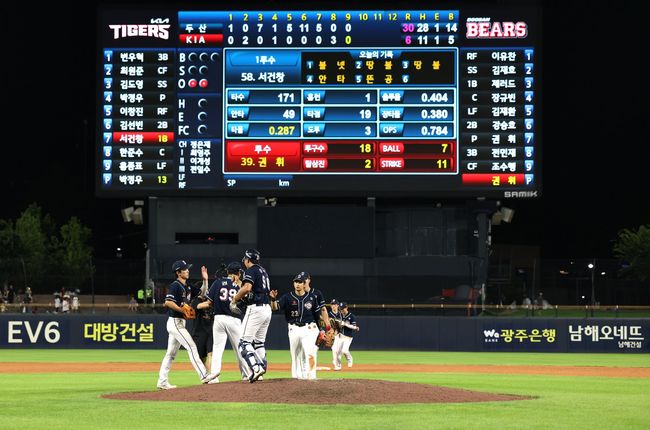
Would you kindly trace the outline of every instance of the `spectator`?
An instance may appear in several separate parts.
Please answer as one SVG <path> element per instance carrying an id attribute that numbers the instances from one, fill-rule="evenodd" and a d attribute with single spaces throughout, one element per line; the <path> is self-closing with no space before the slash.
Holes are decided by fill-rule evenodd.
<path id="1" fill-rule="evenodd" d="M 61 302 L 61 298 L 60 293 L 56 292 L 55 294 L 54 292 L 54 313 L 58 313 L 61 312 L 61 307 L 62 303 Z"/>
<path id="2" fill-rule="evenodd" d="M 12 304 L 14 303 L 15 293 L 14 287 L 12 282 L 10 281 L 8 284 L 7 302 L 8 304 Z"/>
<path id="3" fill-rule="evenodd" d="M 530 308 L 532 304 L 531 299 L 526 296 L 525 295 L 522 301 L 522 307 L 524 307 L 526 309 Z"/>
<path id="4" fill-rule="evenodd" d="M 153 302 L 153 297 L 154 289 L 155 285 L 152 279 L 149 279 L 149 280 L 145 286 L 145 303 L 148 304 L 152 304 Z"/>
<path id="5" fill-rule="evenodd" d="M 70 309 L 70 296 L 66 294 L 66 295 L 63 296 L 63 300 L 61 305 L 61 309 L 62 313 L 67 314 L 69 313 Z"/>
<path id="6" fill-rule="evenodd" d="M 544 308 L 544 304 L 543 293 L 541 292 L 539 292 L 538 296 L 535 302 L 535 304 L 538 308 L 542 309 Z"/>
<path id="7" fill-rule="evenodd" d="M 25 293 L 24 293 L 22 301 L 22 313 L 31 313 L 31 304 L 33 299 L 32 296 L 32 291 L 30 287 L 26 287 Z"/>
<path id="8" fill-rule="evenodd" d="M 130 312 L 137 312 L 138 307 L 138 303 L 133 295 L 131 295 L 128 308 Z"/>
<path id="9" fill-rule="evenodd" d="M 75 313 L 79 313 L 79 305 L 80 305 L 79 301 L 79 297 L 75 294 L 72 298 L 72 306 L 71 304 L 72 312 Z"/>

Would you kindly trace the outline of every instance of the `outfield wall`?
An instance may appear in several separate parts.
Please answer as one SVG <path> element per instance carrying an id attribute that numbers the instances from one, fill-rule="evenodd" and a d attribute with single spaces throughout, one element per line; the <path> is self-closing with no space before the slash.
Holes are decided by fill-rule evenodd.
<path id="1" fill-rule="evenodd" d="M 605 352 L 650 353 L 650 319 L 509 318 L 409 316 L 364 316 L 359 319 L 360 332 L 354 338 L 352 349 L 374 350 L 473 351 L 536 352 Z M 168 335 L 165 326 L 167 317 L 163 315 L 54 315 L 0 314 L 0 348 L 55 348 L 166 349 Z M 287 324 L 282 316 L 274 315 L 267 338 L 267 349 L 288 349 Z"/>

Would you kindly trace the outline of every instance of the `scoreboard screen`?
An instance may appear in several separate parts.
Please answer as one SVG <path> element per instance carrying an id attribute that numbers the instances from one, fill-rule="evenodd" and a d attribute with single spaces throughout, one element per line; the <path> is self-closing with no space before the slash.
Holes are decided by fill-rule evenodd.
<path id="1" fill-rule="evenodd" d="M 96 182 L 98 196 L 175 195 L 303 195 L 482 197 L 537 197 L 541 190 L 540 58 L 541 20 L 539 5 L 494 4 L 464 8 L 455 8 L 396 10 L 184 10 L 100 9 L 97 89 Z"/>

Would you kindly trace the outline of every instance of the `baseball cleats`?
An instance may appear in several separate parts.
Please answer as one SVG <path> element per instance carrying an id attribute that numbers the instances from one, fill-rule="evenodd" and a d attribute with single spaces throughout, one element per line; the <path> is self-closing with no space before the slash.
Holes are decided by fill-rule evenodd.
<path id="1" fill-rule="evenodd" d="M 220 382 L 218 377 L 215 377 L 215 378 L 208 382 L 206 383 L 209 384 L 218 384 Z"/>
<path id="2" fill-rule="evenodd" d="M 260 365 L 256 366 L 257 370 L 255 370 L 249 379 L 250 383 L 252 383 L 260 379 L 262 376 L 266 371 L 264 367 Z"/>
<path id="3" fill-rule="evenodd" d="M 218 377 L 218 374 L 209 373 L 204 377 L 201 379 L 201 383 L 206 384 Z"/>
<path id="4" fill-rule="evenodd" d="M 162 390 L 168 390 L 177 388 L 177 386 L 176 385 L 172 385 L 167 382 L 165 383 L 158 383 L 157 385 L 157 389 Z"/>

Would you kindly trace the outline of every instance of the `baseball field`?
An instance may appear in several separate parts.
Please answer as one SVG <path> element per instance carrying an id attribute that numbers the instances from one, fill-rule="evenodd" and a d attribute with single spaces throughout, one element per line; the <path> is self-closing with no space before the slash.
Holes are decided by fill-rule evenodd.
<path id="1" fill-rule="evenodd" d="M 118 400 L 102 397 L 110 393 L 155 392 L 157 373 L 164 350 L 28 350 L 0 350 L 0 429 L 190 429 L 213 428 L 236 429 L 301 429 L 314 427 L 340 429 L 538 429 L 650 429 L 650 356 L 643 354 L 459 353 L 448 352 L 354 351 L 354 367 L 337 372 L 325 370 L 319 372 L 319 381 L 306 381 L 300 397 L 311 397 L 311 405 L 297 397 L 294 404 L 273 402 L 277 394 L 253 395 L 276 380 L 290 377 L 288 351 L 269 351 L 270 370 L 263 381 L 252 385 L 237 380 L 232 351 L 226 351 L 224 358 L 226 365 L 219 385 L 200 387 L 225 392 L 230 388 L 245 387 L 250 392 L 250 402 L 185 401 L 185 395 L 198 386 L 198 377 L 189 364 L 187 353 L 181 349 L 170 375 L 170 382 L 179 385 L 177 389 L 159 393 L 177 398 L 179 402 L 166 400 Z M 420 403 L 415 396 L 410 403 L 355 404 L 319 404 L 319 398 L 332 395 L 338 384 L 344 389 L 349 379 L 426 384 L 436 390 L 459 389 L 475 392 L 522 396 L 523 400 Z M 323 350 L 319 355 L 322 366 L 327 366 L 332 355 Z M 398 394 L 387 390 L 383 395 L 387 400 Z"/>

